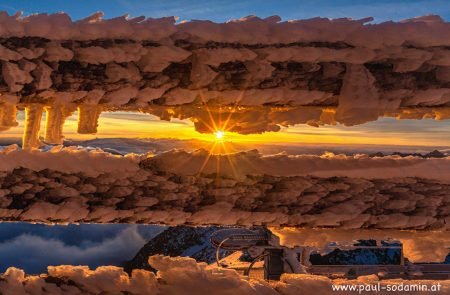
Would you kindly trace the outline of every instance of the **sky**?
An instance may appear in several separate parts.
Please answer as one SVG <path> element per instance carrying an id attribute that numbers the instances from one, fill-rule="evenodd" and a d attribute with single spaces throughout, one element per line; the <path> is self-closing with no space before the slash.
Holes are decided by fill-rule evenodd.
<path id="1" fill-rule="evenodd" d="M 206 19 L 221 22 L 249 15 L 257 15 L 263 17 L 277 14 L 285 20 L 292 19 L 309 18 L 318 16 L 334 18 L 346 17 L 359 18 L 370 16 L 374 17 L 376 22 L 381 22 L 391 20 L 399 20 L 427 14 L 440 14 L 445 20 L 450 20 L 450 6 L 448 0 L 245 0 L 240 1 L 222 0 L 211 0 L 207 1 L 201 0 L 128 0 L 45 0 L 35 1 L 27 0 L 1 0 L 0 9 L 12 13 L 22 10 L 25 14 L 40 13 L 53 13 L 62 11 L 66 12 L 74 19 L 79 19 L 97 11 L 103 11 L 106 17 L 114 17 L 123 15 L 128 13 L 132 16 L 144 15 L 149 17 L 178 16 L 179 20 Z"/>
<path id="2" fill-rule="evenodd" d="M 394 146 L 424 146 L 432 148 L 450 147 L 450 120 L 437 121 L 432 119 L 415 120 L 409 119 L 380 118 L 379 120 L 360 125 L 347 127 L 342 125 L 313 127 L 305 124 L 283 127 L 277 132 L 268 132 L 257 134 L 244 135 L 226 131 L 222 141 L 252 146 L 260 144 L 281 143 L 288 145 L 319 144 L 361 145 L 360 144 Z M 63 129 L 64 136 L 68 140 L 91 140 L 97 138 L 151 138 L 155 139 L 172 138 L 183 140 L 193 139 L 208 142 L 213 142 L 217 140 L 214 133 L 200 133 L 195 130 L 194 123 L 189 119 L 183 120 L 173 119 L 169 121 L 164 121 L 153 115 L 135 112 L 103 112 L 100 117 L 97 134 L 77 134 L 78 114 L 76 112 L 66 120 Z M 21 139 L 24 129 L 25 116 L 23 111 L 19 111 L 17 116 L 18 126 L 5 131 L 0 132 L 0 139 Z M 40 135 L 45 136 L 45 111 L 41 121 Z"/>
<path id="3" fill-rule="evenodd" d="M 437 121 L 432 119 L 415 120 L 411 119 L 398 120 L 393 118 L 382 118 L 376 121 L 355 126 L 347 127 L 343 125 L 314 127 L 304 124 L 300 124 L 288 127 L 282 127 L 279 132 L 267 132 L 260 134 L 243 135 L 235 133 L 225 132 L 224 141 L 238 143 L 244 146 L 252 144 L 252 149 L 259 144 L 281 143 L 289 145 L 296 144 L 314 144 L 367 145 L 404 146 L 426 146 L 431 149 L 439 147 L 450 147 L 450 120 Z M 78 114 L 76 112 L 66 120 L 63 129 L 64 136 L 68 140 L 91 140 L 97 138 L 152 138 L 156 139 L 173 138 L 184 140 L 192 139 L 209 142 L 214 142 L 216 139 L 214 134 L 206 134 L 195 131 L 194 123 L 190 120 L 180 120 L 164 121 L 153 115 L 134 112 L 103 112 L 100 117 L 97 134 L 77 134 Z M 0 139 L 12 138 L 21 139 L 24 128 L 24 111 L 19 111 L 17 116 L 18 126 L 5 131 L 0 132 Z M 41 130 L 40 135 L 44 137 L 45 119 L 45 112 L 41 121 Z"/>

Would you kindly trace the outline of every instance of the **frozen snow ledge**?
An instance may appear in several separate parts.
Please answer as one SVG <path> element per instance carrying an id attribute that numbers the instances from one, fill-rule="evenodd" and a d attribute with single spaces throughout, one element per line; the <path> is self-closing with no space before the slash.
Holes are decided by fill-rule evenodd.
<path id="1" fill-rule="evenodd" d="M 416 284 L 427 285 L 430 290 L 432 284 L 441 284 L 439 293 L 446 294 L 450 291 L 450 280 L 435 281 L 431 280 L 381 280 L 375 275 L 360 277 L 354 280 L 333 280 L 319 276 L 286 274 L 282 276 L 280 281 L 269 283 L 263 280 L 255 279 L 249 279 L 240 275 L 234 270 L 212 268 L 203 263 L 197 263 L 194 259 L 177 257 L 173 258 L 162 256 L 150 256 L 149 263 L 159 271 L 155 274 L 144 270 L 134 270 L 131 276 L 124 272 L 122 268 L 110 266 L 103 266 L 94 270 L 81 266 L 49 266 L 47 274 L 35 275 L 27 275 L 21 270 L 14 268 L 10 268 L 1 276 L 0 291 L 4 294 L 109 294 L 123 293 L 136 295 L 151 294 L 166 294 L 171 295 L 184 294 L 188 295 L 207 294 L 214 290 L 214 294 L 261 295 L 280 295 L 350 294 L 347 292 L 337 292 L 332 290 L 332 285 L 343 285 L 348 284 L 355 285 L 378 284 L 385 285 Z M 423 292 L 407 292 L 416 295 L 423 294 Z"/>
<path id="2" fill-rule="evenodd" d="M 133 154 L 129 154 L 125 156 L 116 156 L 98 149 L 96 150 L 80 149 L 76 147 L 66 147 L 58 146 L 54 147 L 47 152 L 36 149 L 25 150 L 21 149 L 16 145 L 12 145 L 0 150 L 0 171 L 10 171 L 16 168 L 22 167 L 35 171 L 41 171 L 46 169 L 63 172 L 67 174 L 74 173 L 81 173 L 91 176 L 97 176 L 104 173 L 119 173 L 125 176 L 134 174 L 139 170 L 138 163 L 143 156 Z"/>
<path id="3" fill-rule="evenodd" d="M 177 105 L 203 103 L 254 105 L 338 106 L 337 121 L 352 124 L 369 121 L 381 114 L 403 107 L 440 107 L 450 105 L 450 25 L 437 16 L 427 16 L 395 23 L 367 24 L 370 18 L 361 20 L 316 18 L 307 20 L 281 21 L 277 16 L 265 19 L 250 17 L 219 24 L 208 21 L 192 21 L 175 24 L 174 18 L 153 19 L 121 17 L 103 21 L 101 13 L 73 23 L 67 14 L 20 16 L 0 13 L 1 103 L 31 102 L 41 103 L 119 106 Z"/>
<path id="4" fill-rule="evenodd" d="M 68 14 L 63 13 L 49 14 L 35 14 L 23 17 L 20 12 L 10 16 L 5 12 L 0 12 L 0 21 L 3 25 L 0 33 L 0 37 L 37 37 L 55 40 L 80 39 L 81 40 L 110 39 L 152 40 L 159 41 L 177 34 L 183 36 L 187 35 L 194 37 L 198 40 L 228 43 L 261 44 L 304 42 L 316 41 L 329 42 L 344 41 L 356 46 L 364 46 L 374 48 L 386 46 L 401 45 L 406 42 L 414 42 L 418 45 L 425 46 L 443 46 L 450 45 L 449 24 L 438 16 L 434 15 L 423 16 L 398 22 L 387 22 L 379 24 L 368 24 L 374 19 L 370 18 L 355 20 L 347 18 L 334 19 L 322 18 L 282 21 L 280 17 L 274 16 L 263 19 L 254 16 L 250 16 L 223 23 L 215 23 L 211 21 L 193 20 L 176 24 L 176 17 L 167 17 L 156 19 L 142 16 L 131 18 L 127 15 L 110 19 L 103 19 L 103 12 L 98 12 L 84 19 L 73 22 Z"/>
<path id="5" fill-rule="evenodd" d="M 230 163 L 240 163 L 231 170 L 221 159 L 221 175 L 214 166 L 205 165 L 202 174 L 198 169 L 205 159 L 200 157 L 204 152 L 189 154 L 179 151 L 169 152 L 138 162 L 139 156 L 118 157 L 102 152 L 91 152 L 71 148 L 48 152 L 11 149 L 0 153 L 0 203 L 0 220 L 54 223 L 87 222 L 110 223 L 139 223 L 209 225 L 286 225 L 299 227 L 368 228 L 389 229 L 450 230 L 450 203 L 449 158 L 435 159 L 387 157 L 371 158 L 364 156 L 293 156 L 279 155 L 263 157 L 254 152 L 231 155 Z M 232 171 L 238 173 L 235 178 Z"/>

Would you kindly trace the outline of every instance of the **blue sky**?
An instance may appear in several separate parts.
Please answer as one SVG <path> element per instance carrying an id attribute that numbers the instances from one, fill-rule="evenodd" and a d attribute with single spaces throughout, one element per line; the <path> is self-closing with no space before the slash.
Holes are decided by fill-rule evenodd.
<path id="1" fill-rule="evenodd" d="M 42 0 L 38 1 L 26 0 L 3 0 L 0 6 L 0 10 L 5 10 L 10 13 L 14 13 L 20 10 L 27 14 L 42 12 L 52 13 L 62 11 L 69 13 L 73 19 L 79 19 L 97 11 L 104 11 L 107 18 L 127 14 L 134 16 L 143 15 L 153 17 L 157 17 L 174 15 L 179 16 L 180 20 L 199 19 L 208 19 L 216 21 L 224 21 L 252 14 L 264 17 L 276 14 L 285 19 L 292 19 L 307 18 L 319 16 L 334 18 L 343 17 L 361 18 L 368 16 L 374 16 L 376 22 L 391 20 L 398 20 L 426 14 L 438 14 L 448 21 L 450 17 L 450 0 L 307 0 L 244 0 L 240 1 L 222 0 L 211 0 L 207 1 L 195 0 L 79 0 Z"/>

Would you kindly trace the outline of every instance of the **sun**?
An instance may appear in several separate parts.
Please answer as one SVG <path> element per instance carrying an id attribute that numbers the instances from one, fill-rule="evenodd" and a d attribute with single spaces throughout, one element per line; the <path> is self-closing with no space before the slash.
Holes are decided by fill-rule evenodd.
<path id="1" fill-rule="evenodd" d="M 220 130 L 218 130 L 214 132 L 215 139 L 218 140 L 222 140 L 224 138 L 225 132 Z"/>

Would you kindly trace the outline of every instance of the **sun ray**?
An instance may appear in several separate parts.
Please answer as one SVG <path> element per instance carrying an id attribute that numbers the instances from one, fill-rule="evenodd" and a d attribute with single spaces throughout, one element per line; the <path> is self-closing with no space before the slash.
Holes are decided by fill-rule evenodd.
<path id="1" fill-rule="evenodd" d="M 223 125 L 223 129 L 226 130 L 228 130 L 228 124 L 230 120 L 232 115 L 235 113 L 236 109 L 240 103 L 244 94 L 245 91 L 241 91 L 236 101 L 234 102 L 230 112 L 226 120 Z"/>
<path id="2" fill-rule="evenodd" d="M 213 151 L 215 147 L 217 143 L 218 142 L 214 142 L 213 141 L 212 146 L 208 151 L 208 154 L 201 166 L 199 172 L 199 174 L 201 174 L 209 161 L 210 158 L 212 154 L 212 149 Z"/>
<path id="3" fill-rule="evenodd" d="M 213 125 L 213 130 L 211 131 L 217 130 L 218 128 L 214 119 L 212 115 L 209 107 L 207 102 L 205 101 L 204 96 L 202 91 L 200 91 L 199 94 L 201 100 L 208 114 L 210 120 Z"/>
<path id="4" fill-rule="evenodd" d="M 226 154 L 225 155 L 225 156 L 228 161 L 233 174 L 233 177 L 237 179 L 238 177 L 233 161 L 232 161 L 229 153 L 228 153 Z"/>

